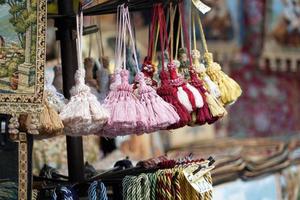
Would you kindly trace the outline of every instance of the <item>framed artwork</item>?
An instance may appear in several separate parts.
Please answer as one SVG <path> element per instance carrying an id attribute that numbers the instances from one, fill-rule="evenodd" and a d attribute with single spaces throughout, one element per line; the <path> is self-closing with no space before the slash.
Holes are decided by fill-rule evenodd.
<path id="1" fill-rule="evenodd" d="M 11 200 L 24 200 L 31 199 L 31 174 L 31 161 L 32 141 L 32 137 L 27 136 L 27 134 L 23 132 L 16 134 L 12 135 L 8 134 L 8 120 L 7 115 L 2 115 L 1 113 L 0 118 L 1 123 L 0 146 L 0 157 L 1 161 L 0 168 L 0 199 Z"/>
<path id="2" fill-rule="evenodd" d="M 211 11 L 210 11 L 201 17 L 204 30 L 208 45 L 209 50 L 213 53 L 215 58 L 220 61 L 227 60 L 232 57 L 232 53 L 236 51 L 239 47 L 240 33 L 240 24 L 239 26 L 240 20 L 240 12 L 236 12 L 240 9 L 241 4 L 240 0 L 202 0 L 202 2 L 211 7 Z"/>
<path id="3" fill-rule="evenodd" d="M 41 104 L 43 99 L 44 81 L 45 49 L 46 50 L 45 42 L 46 28 L 46 0 L 0 0 L 0 70 L 0 113 L 30 113 L 39 112 L 42 108 Z"/>
<path id="4" fill-rule="evenodd" d="M 274 71 L 297 71 L 300 66 L 300 10 L 300 1 L 296 0 L 267 0 L 266 9 L 265 31 L 265 35 L 263 52 L 260 65 L 263 69 L 268 67 Z"/>

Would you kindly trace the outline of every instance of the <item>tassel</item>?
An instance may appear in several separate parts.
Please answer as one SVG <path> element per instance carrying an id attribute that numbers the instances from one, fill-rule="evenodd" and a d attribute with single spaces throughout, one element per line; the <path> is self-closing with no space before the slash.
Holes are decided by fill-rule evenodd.
<path id="1" fill-rule="evenodd" d="M 58 112 L 59 113 L 65 105 L 65 102 L 66 100 L 63 94 L 59 93 L 53 84 L 53 80 L 48 78 L 49 79 L 45 79 L 45 91 L 48 103 L 50 104 L 51 108 L 55 109 L 57 113 Z"/>
<path id="2" fill-rule="evenodd" d="M 120 135 L 126 135 L 134 133 L 140 133 L 147 129 L 147 114 L 144 107 L 141 104 L 135 95 L 134 95 L 132 86 L 128 82 L 129 74 L 128 70 L 121 70 L 121 84 L 116 87 L 116 90 L 111 91 L 108 96 L 105 100 L 104 106 L 111 111 L 111 115 L 104 129 L 103 135 L 110 137 L 114 137 Z"/>
<path id="3" fill-rule="evenodd" d="M 50 105 L 46 99 L 45 103 L 49 114 L 50 119 L 52 124 L 51 131 L 53 134 L 54 135 L 58 135 L 62 133 L 64 126 L 61 119 L 60 119 L 59 115 Z"/>
<path id="4" fill-rule="evenodd" d="M 178 99 L 183 106 L 190 112 L 192 112 L 194 110 L 192 105 L 189 99 L 189 95 L 186 93 L 182 87 L 178 87 L 177 94 Z M 190 98 L 192 98 L 191 96 Z"/>
<path id="5" fill-rule="evenodd" d="M 191 112 L 195 111 L 197 108 L 201 108 L 203 105 L 203 99 L 201 95 L 198 90 L 194 87 L 185 83 L 182 78 L 178 77 L 177 73 L 175 68 L 176 68 L 174 64 L 169 62 L 168 67 L 170 74 L 171 80 L 171 84 L 175 85 L 177 88 L 177 95 L 179 100 L 181 104 L 185 106 L 188 111 Z"/>
<path id="6" fill-rule="evenodd" d="M 138 92 L 139 98 L 142 104 L 146 109 L 146 111 L 148 114 L 148 127 L 147 132 L 152 132 L 160 129 L 164 129 L 171 125 L 176 123 L 180 120 L 179 116 L 171 105 L 163 100 L 160 96 L 158 96 L 156 92 L 152 87 L 148 86 L 145 82 L 143 73 L 140 73 L 136 75 L 136 80 L 139 84 Z"/>
<path id="7" fill-rule="evenodd" d="M 207 73 L 211 79 L 213 81 L 217 84 L 220 90 L 221 94 L 221 100 L 224 105 L 226 105 L 235 102 L 242 93 L 242 91 L 239 85 L 231 78 L 222 71 L 221 72 L 221 67 L 218 63 L 214 62 L 213 61 L 213 57 L 211 53 L 205 53 L 204 58 L 207 64 Z"/>
<path id="8" fill-rule="evenodd" d="M 202 108 L 204 104 L 202 96 L 198 90 L 193 86 L 188 83 L 186 85 L 188 89 L 192 92 L 195 100 L 196 108 Z"/>
<path id="9" fill-rule="evenodd" d="M 197 117 L 197 124 L 201 125 L 206 123 L 210 124 L 214 122 L 227 113 L 226 111 L 219 101 L 207 92 L 204 86 L 202 81 L 200 80 L 195 72 L 196 71 L 191 70 L 190 73 L 190 83 L 199 90 L 202 96 L 205 101 L 203 108 L 198 110 Z"/>
<path id="10" fill-rule="evenodd" d="M 166 102 L 174 106 L 175 109 L 180 118 L 179 122 L 167 128 L 169 129 L 173 129 L 180 128 L 186 126 L 191 119 L 191 117 L 188 110 L 182 105 L 178 99 L 176 92 L 176 88 L 170 85 L 168 75 L 165 71 L 161 71 L 160 75 L 161 85 L 157 90 L 157 94 L 163 98 Z"/>
<path id="11" fill-rule="evenodd" d="M 192 51 L 193 65 L 195 68 L 196 73 L 200 76 L 200 79 L 204 81 L 205 88 L 207 88 L 210 94 L 214 96 L 215 98 L 219 98 L 221 95 L 220 91 L 218 87 L 210 78 L 206 73 L 206 69 L 204 64 L 202 63 L 200 63 L 200 56 L 201 58 L 200 52 L 196 49 L 195 49 Z"/>
<path id="12" fill-rule="evenodd" d="M 39 133 L 39 134 L 35 136 L 35 139 L 42 139 L 51 137 L 59 135 L 63 133 L 63 130 L 64 126 L 56 110 L 51 107 L 48 102 L 46 98 L 44 102 L 43 110 L 39 115 L 39 123 L 37 128 Z M 32 125 L 33 117 L 34 116 L 30 114 L 27 118 L 26 122 L 27 130 L 28 128 L 29 130 Z"/>
<path id="13" fill-rule="evenodd" d="M 213 117 L 222 117 L 226 115 L 227 115 L 227 111 L 226 110 L 223 106 L 220 101 L 213 96 L 208 93 L 206 93 L 206 100 L 209 107 L 211 113 Z"/>
<path id="14" fill-rule="evenodd" d="M 84 79 L 85 73 L 84 69 L 81 68 L 76 71 L 75 77 L 75 86 L 71 89 L 70 94 L 71 92 L 71 98 L 67 105 L 64 108 L 60 114 L 60 116 L 64 123 L 65 129 L 66 134 L 74 136 L 82 135 L 93 134 L 97 133 L 101 129 L 103 125 L 107 120 L 109 116 L 109 112 L 104 108 L 100 104 L 97 99 L 91 92 L 89 87 L 84 83 Z"/>

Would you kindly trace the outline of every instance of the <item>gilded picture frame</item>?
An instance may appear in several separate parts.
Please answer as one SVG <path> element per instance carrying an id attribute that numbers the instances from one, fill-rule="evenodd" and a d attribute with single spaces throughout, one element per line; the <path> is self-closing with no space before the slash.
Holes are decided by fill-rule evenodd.
<path id="1" fill-rule="evenodd" d="M 265 16 L 264 39 L 263 50 L 262 55 L 260 61 L 260 68 L 263 70 L 268 70 L 282 72 L 297 72 L 300 68 L 300 55 L 299 57 L 300 49 L 300 2 L 293 0 L 267 0 L 266 3 Z"/>
<path id="2" fill-rule="evenodd" d="M 25 200 L 29 199 L 31 195 L 27 192 L 30 191 L 29 184 L 30 180 L 28 174 L 29 171 L 28 166 L 28 142 L 26 133 L 22 132 L 18 134 L 12 135 L 10 140 L 7 144 L 7 150 L 1 149 L 1 157 L 4 158 L 4 157 L 8 158 L 10 154 L 10 159 L 6 160 L 4 165 L 0 166 L 2 171 L 0 179 L 0 199 L 14 200 Z"/>
<path id="3" fill-rule="evenodd" d="M 201 16 L 201 19 L 204 30 L 204 32 L 208 45 L 209 50 L 214 54 L 214 59 L 220 62 L 228 62 L 232 55 L 238 52 L 240 47 L 240 13 L 235 11 L 240 10 L 241 6 L 241 0 L 217 0 L 219 1 L 211 0 L 202 0 L 203 3 L 211 7 L 211 11 Z"/>
<path id="4" fill-rule="evenodd" d="M 40 112 L 42 108 L 44 85 L 44 72 L 46 49 L 46 45 L 45 41 L 46 33 L 47 5 L 46 0 L 0 0 L 0 27 L 1 25 L 0 34 L 0 113 L 8 114 L 15 113 L 33 113 Z"/>

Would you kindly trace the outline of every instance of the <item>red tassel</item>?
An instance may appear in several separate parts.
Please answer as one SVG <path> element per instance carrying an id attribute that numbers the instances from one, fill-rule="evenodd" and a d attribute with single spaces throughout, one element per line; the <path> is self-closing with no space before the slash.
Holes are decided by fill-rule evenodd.
<path id="1" fill-rule="evenodd" d="M 206 101 L 206 95 L 207 91 L 204 87 L 204 85 L 203 81 L 198 78 L 196 73 L 192 71 L 190 73 L 190 78 L 189 83 L 199 90 L 199 91 L 202 96 L 204 103 L 203 107 L 197 110 L 197 119 L 196 123 L 200 125 L 202 125 L 207 124 L 205 123 L 211 124 L 218 120 L 218 117 L 213 117 L 211 113 L 208 105 Z"/>
<path id="2" fill-rule="evenodd" d="M 165 101 L 173 105 L 180 118 L 180 121 L 177 123 L 172 125 L 167 129 L 174 129 L 186 126 L 189 122 L 191 119 L 191 117 L 188 111 L 179 101 L 177 97 L 177 93 L 176 88 L 170 85 L 168 76 L 167 72 L 163 71 L 161 71 L 160 76 L 161 81 L 161 85 L 157 90 L 157 94 L 161 96 Z"/>

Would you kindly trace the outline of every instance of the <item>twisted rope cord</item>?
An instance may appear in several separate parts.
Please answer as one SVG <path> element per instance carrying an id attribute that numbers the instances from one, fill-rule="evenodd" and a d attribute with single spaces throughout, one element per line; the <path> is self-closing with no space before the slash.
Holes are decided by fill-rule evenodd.
<path id="1" fill-rule="evenodd" d="M 143 187 L 142 194 L 142 198 L 146 200 L 150 200 L 150 194 L 151 188 L 150 181 L 147 175 L 146 174 L 142 174 L 140 175 L 142 179 L 141 182 L 142 180 L 142 189 Z"/>
<path id="2" fill-rule="evenodd" d="M 100 181 L 94 181 L 90 186 L 88 190 L 88 199 L 91 200 L 108 200 L 106 188 L 104 184 Z M 100 188 L 99 189 L 99 190 L 96 189 Z M 98 192 L 100 193 L 97 193 Z"/>
<path id="3" fill-rule="evenodd" d="M 52 199 L 50 200 L 74 200 L 72 192 L 68 187 L 62 187 L 60 188 L 59 189 L 59 190 L 62 194 L 62 198 L 60 199 L 58 199 L 58 196 L 56 192 L 57 189 L 55 189 L 52 195 Z"/>
<path id="4" fill-rule="evenodd" d="M 147 174 L 147 175 L 150 182 L 150 200 L 156 200 L 157 195 L 156 190 L 157 186 L 156 188 L 157 184 L 157 178 L 156 173 L 151 173 Z"/>
<path id="5" fill-rule="evenodd" d="M 134 177 L 130 176 L 125 176 L 122 182 L 123 192 L 123 199 L 125 200 L 129 199 L 127 200 L 130 200 L 131 196 L 132 179 Z"/>
<path id="6" fill-rule="evenodd" d="M 172 189 L 172 174 L 170 170 L 169 170 L 167 171 L 166 171 L 164 175 L 164 179 L 166 187 L 167 197 L 168 200 L 173 200 Z"/>
<path id="7" fill-rule="evenodd" d="M 213 192 L 214 191 L 210 190 L 206 192 L 205 195 L 205 200 L 212 200 L 213 198 Z M 204 175 L 204 179 L 210 184 L 212 184 L 212 178 L 210 173 Z"/>
<path id="8" fill-rule="evenodd" d="M 156 172 L 157 180 L 157 199 L 160 200 L 160 199 L 163 200 L 165 199 L 165 196 L 164 187 L 161 175 L 162 171 L 163 170 L 160 170 Z"/>
<path id="9" fill-rule="evenodd" d="M 174 169 L 173 168 L 172 174 L 173 182 L 172 186 L 174 187 L 174 192 L 175 200 L 182 200 L 182 195 L 180 190 L 181 188 L 180 184 L 179 175 L 180 172 L 178 170 Z"/>

